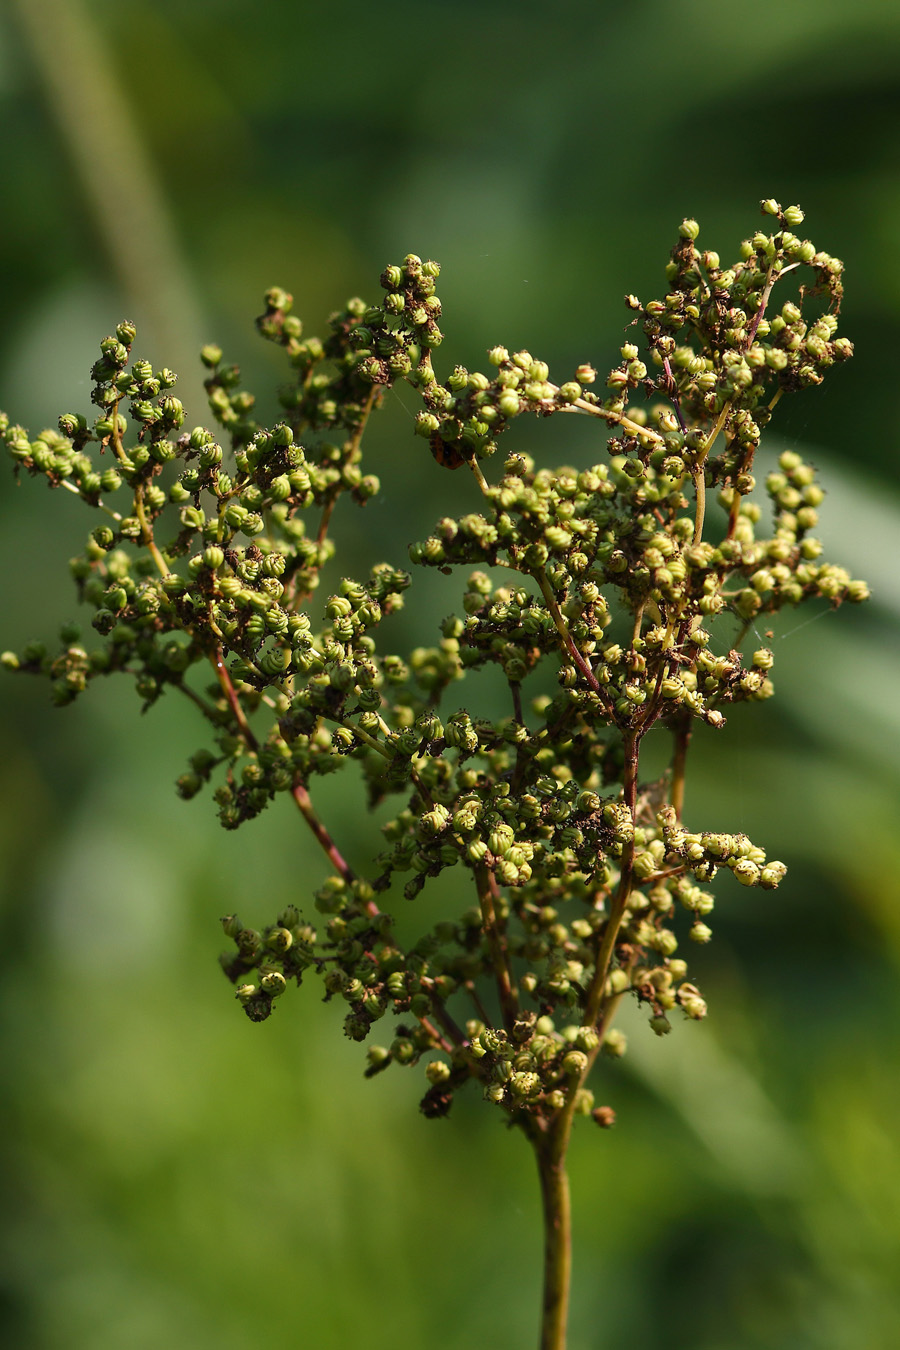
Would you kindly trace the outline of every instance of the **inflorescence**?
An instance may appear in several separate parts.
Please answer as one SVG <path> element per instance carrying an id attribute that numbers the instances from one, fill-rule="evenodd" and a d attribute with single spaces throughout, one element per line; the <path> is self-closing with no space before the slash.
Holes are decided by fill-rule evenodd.
<path id="1" fill-rule="evenodd" d="M 613 1018 L 625 994 L 646 1005 L 654 1032 L 667 1033 L 673 1011 L 698 1020 L 707 1012 L 679 944 L 709 941 L 715 874 L 728 870 L 743 886 L 775 889 L 786 869 L 743 835 L 689 830 L 682 823 L 686 754 L 696 724 L 720 730 L 729 705 L 771 697 L 773 654 L 764 644 L 743 655 L 745 638 L 784 607 L 822 598 L 832 606 L 867 598 L 867 586 L 822 559 L 816 526 L 823 493 L 811 464 L 787 451 L 763 484 L 772 509 L 764 517 L 753 466 L 761 437 L 783 395 L 818 384 L 853 348 L 837 331 L 843 264 L 796 235 L 803 212 L 764 201 L 766 227 L 744 242 L 732 266 L 697 248 L 697 223 L 683 221 L 661 301 L 625 297 L 635 328 L 599 393 L 589 364 L 558 386 L 531 352 L 492 349 L 489 374 L 456 367 L 440 382 L 431 357 L 442 341 L 437 264 L 412 255 L 383 271 L 378 304 L 353 300 L 330 320 L 328 338 L 305 337 L 286 291 L 269 290 L 258 331 L 284 349 L 292 376 L 279 394 L 284 416 L 271 427 L 255 420 L 255 401 L 216 346 L 203 348 L 209 404 L 220 431 L 188 430 L 172 372 L 133 357 L 134 325 L 120 323 L 92 369 L 94 418 L 69 413 L 35 438 L 0 414 L 3 439 L 16 467 L 81 497 L 99 521 L 70 567 L 98 642 L 89 650 L 68 624 L 54 653 L 38 642 L 1 658 L 6 668 L 48 676 L 55 704 L 70 704 L 97 676 L 130 675 L 145 709 L 171 691 L 188 697 L 211 730 L 176 785 L 190 799 L 212 781 L 221 824 L 233 830 L 284 793 L 292 796 L 333 867 L 309 914 L 291 903 L 260 931 L 228 915 L 223 966 L 248 1017 L 264 1021 L 285 989 L 312 971 L 346 1007 L 345 1034 L 362 1042 L 382 1019 L 398 1018 L 384 1045 L 369 1046 L 367 1074 L 425 1059 L 425 1115 L 445 1115 L 456 1089 L 472 1079 L 515 1120 L 538 1128 L 573 1110 L 611 1124 L 610 1108 L 595 1108 L 586 1078 L 599 1051 L 618 1057 L 626 1046 Z M 442 520 L 408 551 L 413 566 L 468 570 L 460 610 L 444 618 L 435 646 L 397 655 L 380 642 L 380 622 L 403 604 L 412 577 L 393 563 L 377 563 L 364 578 L 345 577 L 322 606 L 314 595 L 335 547 L 329 527 L 342 497 L 362 506 L 379 491 L 378 478 L 361 470 L 363 431 L 390 387 L 404 380 L 422 400 L 415 424 L 439 466 L 473 473 L 474 510 Z M 311 784 L 354 761 L 365 777 L 371 802 L 400 798 L 368 876 L 351 869 L 312 804 Z M 493 484 L 481 470 L 514 420 L 524 414 L 594 416 L 612 433 L 598 464 L 549 470 L 512 450 Z M 411 901 L 442 871 L 459 865 L 472 876 L 472 904 L 404 948 L 387 904 L 398 888 Z M 510 690 L 507 716 L 487 720 L 461 704 L 456 686 L 485 665 L 498 667 Z M 671 770 L 658 782 L 640 780 L 639 748 L 652 728 L 671 736 Z M 525 699 L 525 680 L 550 668 L 559 692 Z"/>

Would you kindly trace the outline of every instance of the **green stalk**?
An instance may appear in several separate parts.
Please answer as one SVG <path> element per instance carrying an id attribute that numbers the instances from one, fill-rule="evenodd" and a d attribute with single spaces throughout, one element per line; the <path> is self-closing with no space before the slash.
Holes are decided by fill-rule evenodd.
<path id="1" fill-rule="evenodd" d="M 543 1295 L 539 1350 L 566 1350 L 572 1254 L 570 1187 L 565 1165 L 571 1126 L 571 1115 L 566 1120 L 559 1119 L 558 1126 L 534 1141 L 542 1198 L 544 1234 Z"/>

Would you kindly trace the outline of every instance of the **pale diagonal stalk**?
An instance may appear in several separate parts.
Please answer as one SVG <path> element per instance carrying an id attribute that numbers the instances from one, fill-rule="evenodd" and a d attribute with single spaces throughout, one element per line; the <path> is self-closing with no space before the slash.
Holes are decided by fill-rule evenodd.
<path id="1" fill-rule="evenodd" d="M 191 370 L 202 339 L 202 313 L 163 188 L 123 88 L 115 59 L 91 7 L 82 0 L 11 0 L 51 110 L 122 291 L 137 319 L 150 325 L 152 338 L 173 355 L 174 367 Z M 189 378 L 189 396 L 203 397 L 200 376 Z M 91 72 L 81 79 L 77 72 Z"/>

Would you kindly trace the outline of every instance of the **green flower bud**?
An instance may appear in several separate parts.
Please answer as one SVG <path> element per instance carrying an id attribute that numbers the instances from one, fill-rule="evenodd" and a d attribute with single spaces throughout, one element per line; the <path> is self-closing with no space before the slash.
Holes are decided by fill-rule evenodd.
<path id="1" fill-rule="evenodd" d="M 760 868 L 748 858 L 743 858 L 735 864 L 732 870 L 735 877 L 743 886 L 754 886 L 760 883 Z"/>
<path id="2" fill-rule="evenodd" d="M 564 1056 L 562 1064 L 563 1071 L 567 1076 L 572 1077 L 579 1076 L 586 1071 L 589 1063 L 588 1057 L 582 1050 L 572 1050 Z"/>
<path id="3" fill-rule="evenodd" d="M 759 886 L 764 889 L 775 889 L 783 879 L 787 871 L 786 865 L 778 861 L 772 861 L 763 866 L 759 873 Z"/>
<path id="4" fill-rule="evenodd" d="M 599 1047 L 600 1043 L 599 1035 L 593 1026 L 584 1026 L 579 1027 L 575 1038 L 575 1044 L 578 1049 L 589 1053 L 595 1050 Z"/>
<path id="5" fill-rule="evenodd" d="M 385 1047 L 376 1045 L 372 1045 L 367 1048 L 366 1055 L 368 1063 L 367 1074 L 369 1076 L 386 1068 L 391 1061 L 391 1052 Z"/>
<path id="6" fill-rule="evenodd" d="M 626 1052 L 627 1046 L 627 1039 L 624 1033 L 613 1027 L 604 1036 L 601 1049 L 603 1054 L 616 1058 L 623 1056 Z"/>
<path id="7" fill-rule="evenodd" d="M 282 953 L 288 951 L 291 947 L 293 943 L 293 935 L 289 929 L 285 927 L 279 926 L 271 930 L 266 939 L 266 944 L 271 950 Z"/>
<path id="8" fill-rule="evenodd" d="M 415 417 L 415 427 L 416 433 L 428 439 L 439 430 L 440 423 L 438 418 L 434 414 L 425 412 L 418 412 Z"/>
<path id="9" fill-rule="evenodd" d="M 283 993 L 286 988 L 286 981 L 283 975 L 278 972 L 271 972 L 262 976 L 260 982 L 260 986 L 270 997 L 275 997 Z"/>
<path id="10" fill-rule="evenodd" d="M 393 1041 L 390 1048 L 390 1052 L 394 1060 L 401 1064 L 410 1064 L 417 1056 L 416 1047 L 411 1039 L 400 1036 Z"/>

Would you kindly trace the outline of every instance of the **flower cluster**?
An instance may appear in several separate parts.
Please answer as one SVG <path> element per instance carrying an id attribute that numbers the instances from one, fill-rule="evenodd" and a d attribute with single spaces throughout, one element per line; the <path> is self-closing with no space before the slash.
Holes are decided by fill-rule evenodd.
<path id="1" fill-rule="evenodd" d="M 788 605 L 865 600 L 867 586 L 821 558 L 816 515 L 823 496 L 812 466 L 788 451 L 764 483 L 771 510 L 759 503 L 753 464 L 762 434 L 783 395 L 815 385 L 853 350 L 837 332 L 842 263 L 796 235 L 803 213 L 765 201 L 766 227 L 744 242 L 733 266 L 696 247 L 697 223 L 683 221 L 660 301 L 625 297 L 636 328 L 598 394 L 596 369 L 586 362 L 559 385 L 531 352 L 493 348 L 487 374 L 455 366 L 442 383 L 433 365 L 442 337 L 437 265 L 412 255 L 383 271 L 379 304 L 354 299 L 332 317 L 327 338 L 305 337 L 286 291 L 271 289 L 257 328 L 287 356 L 281 420 L 267 427 L 219 348 L 203 348 L 210 407 L 220 431 L 186 430 L 172 372 L 133 357 L 134 325 L 121 323 L 92 369 L 94 421 L 69 413 L 35 438 L 0 414 L 1 434 L 16 467 L 80 497 L 97 520 L 71 570 L 97 638 L 90 652 L 69 624 L 55 653 L 38 642 L 1 658 L 6 668 L 48 675 L 56 704 L 70 703 L 98 675 L 128 674 L 145 708 L 167 694 L 188 697 L 210 729 L 176 784 L 185 799 L 211 784 L 223 826 L 235 829 L 282 793 L 292 798 L 332 866 L 326 883 L 258 929 L 226 916 L 223 967 L 250 1019 L 264 1021 L 289 984 L 317 974 L 329 998 L 344 1002 L 346 1036 L 364 1042 L 377 1022 L 390 1028 L 383 1044 L 369 1045 L 367 1073 L 425 1060 L 424 1114 L 440 1117 L 469 1079 L 526 1130 L 547 1130 L 581 1112 L 608 1126 L 612 1111 L 594 1105 L 587 1079 L 598 1054 L 625 1051 L 614 1017 L 626 994 L 646 1005 L 652 1030 L 664 1035 L 674 1012 L 699 1020 L 707 1010 L 679 944 L 709 941 L 715 875 L 729 871 L 741 886 L 775 889 L 786 869 L 743 835 L 690 830 L 682 823 L 687 754 L 694 729 L 722 729 L 730 705 L 771 697 L 773 657 L 755 627 Z M 440 467 L 472 472 L 472 511 L 443 519 L 408 551 L 413 568 L 465 569 L 461 600 L 428 647 L 397 655 L 381 640 L 380 621 L 402 605 L 412 577 L 391 560 L 316 600 L 321 574 L 336 549 L 333 529 L 342 497 L 361 508 L 380 488 L 362 469 L 363 432 L 390 385 L 402 379 L 422 401 L 415 423 Z M 374 803 L 399 798 L 367 877 L 353 871 L 314 806 L 315 779 L 355 763 Z M 482 468 L 519 415 L 595 417 L 607 437 L 593 465 L 547 469 L 512 448 L 491 483 Z M 396 938 L 393 899 L 413 900 L 447 867 L 469 873 L 471 907 L 438 922 L 409 949 Z M 482 718 L 456 689 L 489 665 L 509 687 L 505 716 Z M 671 769 L 657 782 L 641 778 L 640 751 L 650 731 L 671 741 Z"/>

